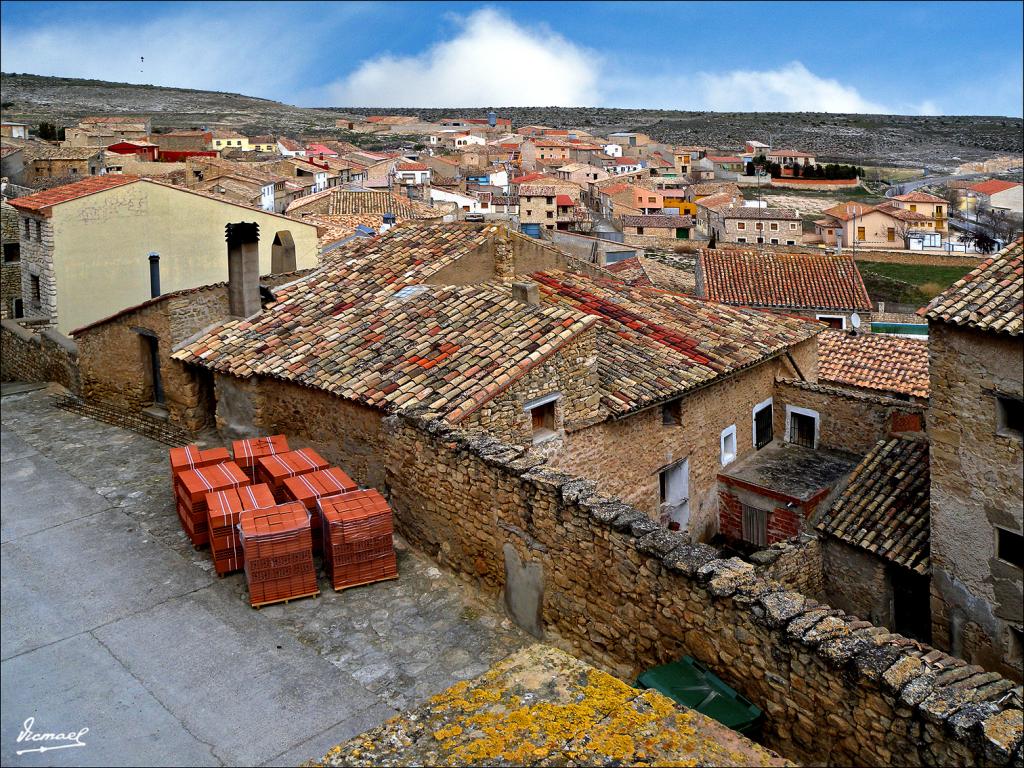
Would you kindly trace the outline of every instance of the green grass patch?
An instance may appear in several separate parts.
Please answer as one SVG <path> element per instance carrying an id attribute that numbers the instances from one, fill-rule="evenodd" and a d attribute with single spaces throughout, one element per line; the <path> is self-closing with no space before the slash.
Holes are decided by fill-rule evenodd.
<path id="1" fill-rule="evenodd" d="M 889 300 L 899 301 L 925 299 L 930 299 L 961 278 L 971 270 L 971 266 L 935 266 L 873 262 L 858 262 L 858 267 L 867 280 L 867 272 L 912 286 L 921 295 L 902 299 L 893 298 Z"/>

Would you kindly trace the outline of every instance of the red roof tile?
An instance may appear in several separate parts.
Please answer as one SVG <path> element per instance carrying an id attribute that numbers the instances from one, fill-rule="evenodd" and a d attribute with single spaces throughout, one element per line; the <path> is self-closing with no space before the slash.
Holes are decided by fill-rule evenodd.
<path id="1" fill-rule="evenodd" d="M 976 192 L 987 195 L 995 194 L 1021 185 L 1020 182 L 1012 182 L 993 179 L 971 185 L 968 188 Z"/>
<path id="2" fill-rule="evenodd" d="M 36 213 L 44 213 L 53 206 L 99 192 L 138 181 L 140 177 L 129 175 L 110 174 L 87 178 L 81 181 L 56 187 L 27 196 L 11 199 L 10 204 L 19 210 Z"/>
<path id="3" fill-rule="evenodd" d="M 697 265 L 697 292 L 709 299 L 735 305 L 772 308 L 803 309 L 836 309 L 870 311 L 872 306 L 860 274 L 851 256 L 825 253 L 810 253 L 758 252 L 716 249 L 699 251 Z"/>
<path id="4" fill-rule="evenodd" d="M 911 192 L 891 198 L 903 202 L 942 203 L 947 203 L 944 199 L 935 195 L 918 191 Z"/>
<path id="5" fill-rule="evenodd" d="M 846 331 L 830 331 L 823 332 L 818 338 L 819 380 L 854 387 L 925 398 L 929 397 L 929 366 L 927 341 L 890 335 L 866 333 L 851 334 Z"/>
<path id="6" fill-rule="evenodd" d="M 575 205 L 573 199 L 568 195 L 560 194 L 556 196 L 556 205 L 563 207 L 571 207 Z"/>

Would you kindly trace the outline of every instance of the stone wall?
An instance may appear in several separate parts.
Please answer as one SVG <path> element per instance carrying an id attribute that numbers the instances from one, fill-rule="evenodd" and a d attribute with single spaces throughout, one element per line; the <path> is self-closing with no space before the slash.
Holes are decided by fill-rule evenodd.
<path id="1" fill-rule="evenodd" d="M 40 382 L 57 382 L 73 392 L 77 393 L 81 390 L 78 367 L 78 351 L 74 342 L 51 329 L 34 332 L 9 319 L 3 319 L 0 334 L 0 379 L 5 381 Z"/>
<path id="2" fill-rule="evenodd" d="M 583 234 L 557 230 L 542 230 L 543 239 L 551 242 L 561 250 L 580 260 L 591 262 L 595 250 L 598 256 L 598 263 L 603 264 L 607 262 L 606 256 L 610 252 L 632 251 L 632 255 L 637 256 L 643 255 L 643 249 L 629 246 L 623 243 Z"/>
<path id="3" fill-rule="evenodd" d="M 891 610 L 892 589 L 883 561 L 878 557 L 829 537 L 822 546 L 824 581 L 824 595 L 829 604 L 880 626 L 891 626 L 892 619 Z"/>
<path id="4" fill-rule="evenodd" d="M 39 317 L 48 318 L 49 325 L 56 325 L 58 317 L 57 288 L 53 260 L 53 233 L 52 220 L 41 216 L 31 216 L 19 214 L 19 228 L 22 288 L 21 294 L 25 301 L 24 311 L 26 317 Z M 39 303 L 35 305 L 32 286 L 34 276 L 39 280 Z M 28 232 L 26 235 L 26 220 L 28 224 Z M 40 227 L 37 234 L 37 223 Z"/>
<path id="5" fill-rule="evenodd" d="M 641 235 L 628 233 L 624 233 L 624 242 L 628 245 L 642 248 L 659 249 L 673 249 L 681 245 L 692 244 L 693 248 L 707 247 L 708 239 L 699 237 L 695 225 L 690 232 L 690 238 L 684 239 L 666 235 Z"/>
<path id="6" fill-rule="evenodd" d="M 767 548 L 753 553 L 749 559 L 755 566 L 759 575 L 763 578 L 777 582 L 787 588 L 814 599 L 823 600 L 825 593 L 825 578 L 822 555 L 822 543 L 816 536 L 801 536 L 801 537 L 777 543 Z"/>
<path id="7" fill-rule="evenodd" d="M 1021 739 L 1021 712 L 1013 701 L 997 703 L 1013 684 L 915 642 L 857 620 L 755 575 L 753 566 L 734 559 L 720 560 L 709 546 L 686 544 L 683 536 L 663 530 L 638 509 L 593 493 L 593 484 L 539 467 L 520 449 L 403 415 L 386 420 L 386 481 L 399 529 L 410 541 L 495 594 L 503 591 L 512 616 L 532 605 L 543 639 L 631 680 L 638 670 L 689 654 L 709 664 L 724 680 L 766 710 L 764 735 L 767 745 L 800 762 L 836 765 L 1008 764 Z M 532 569 L 532 579 L 515 576 Z"/>
<path id="8" fill-rule="evenodd" d="M 22 287 L 21 282 L 21 261 L 9 262 L 0 263 L 0 318 L 14 318 L 12 311 L 14 300 L 21 298 Z"/>
<path id="9" fill-rule="evenodd" d="M 1021 640 L 1013 636 L 1011 626 L 1020 631 L 1024 623 L 1024 576 L 1021 569 L 996 557 L 997 526 L 1020 534 L 1024 528 L 1024 489 L 1022 485 L 1022 444 L 1020 434 L 998 434 L 997 392 L 1020 400 L 1024 395 L 1024 341 L 1002 334 L 984 333 L 931 322 L 929 346 L 931 393 L 928 426 L 930 443 L 932 596 L 933 642 L 981 665 L 1021 679 Z"/>
<path id="10" fill-rule="evenodd" d="M 859 246 L 854 254 L 853 248 L 844 248 L 842 253 L 854 256 L 856 261 L 862 261 L 934 266 L 978 266 L 985 257 L 981 255 L 911 251 L 907 250 L 889 250 L 878 248 L 867 248 Z M 774 250 L 786 252 L 821 253 L 823 249 L 817 246 L 805 245 L 790 246 L 766 244 L 757 244 L 758 250 Z M 750 250 L 750 243 L 740 244 L 720 240 L 716 247 L 723 250 L 736 249 Z"/>
<path id="11" fill-rule="evenodd" d="M 777 382 L 775 388 L 775 436 L 782 437 L 785 433 L 785 405 L 791 405 L 816 411 L 820 417 L 819 447 L 865 454 L 881 439 L 887 438 L 895 426 L 904 428 L 920 423 L 925 407 L 921 404 L 863 393 L 835 386 L 785 379 Z"/>

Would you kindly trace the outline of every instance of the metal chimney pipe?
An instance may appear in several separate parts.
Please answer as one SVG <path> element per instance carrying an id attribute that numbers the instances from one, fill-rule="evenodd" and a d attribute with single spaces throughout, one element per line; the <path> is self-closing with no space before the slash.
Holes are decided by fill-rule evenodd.
<path id="1" fill-rule="evenodd" d="M 154 298 L 161 295 L 160 280 L 160 273 L 159 264 L 160 256 L 156 251 L 148 253 L 148 257 L 150 270 L 150 275 L 151 297 Z"/>

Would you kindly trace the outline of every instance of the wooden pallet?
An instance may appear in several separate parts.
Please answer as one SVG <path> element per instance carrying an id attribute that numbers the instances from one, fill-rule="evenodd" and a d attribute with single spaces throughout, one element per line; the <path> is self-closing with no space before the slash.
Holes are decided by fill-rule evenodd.
<path id="1" fill-rule="evenodd" d="M 321 591 L 317 590 L 312 592 L 300 595 L 293 596 L 285 598 L 258 603 L 251 603 L 252 607 L 258 610 L 259 609 L 266 605 L 281 603 L 287 603 L 293 600 L 303 599 L 309 597 L 315 597 L 319 595 Z"/>
<path id="2" fill-rule="evenodd" d="M 381 577 L 370 579 L 356 583 L 348 584 L 340 587 L 334 586 L 334 592 L 340 592 L 344 590 L 379 582 L 398 579 L 400 575 L 396 574 L 394 576 L 386 577 Z"/>

